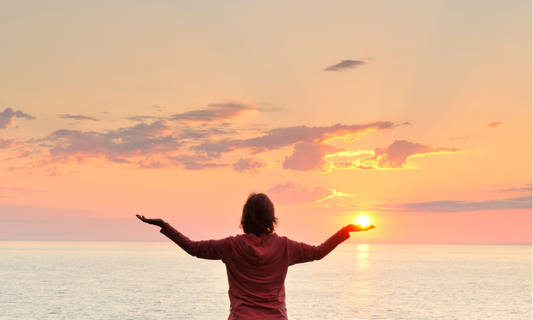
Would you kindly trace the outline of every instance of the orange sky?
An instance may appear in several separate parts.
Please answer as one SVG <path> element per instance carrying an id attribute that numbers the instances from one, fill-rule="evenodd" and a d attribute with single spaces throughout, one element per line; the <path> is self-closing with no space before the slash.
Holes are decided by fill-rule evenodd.
<path id="1" fill-rule="evenodd" d="M 59 1 L 2 2 L 0 10 L 2 48 L 0 57 L 0 240 L 165 240 L 156 230 L 137 221 L 134 214 L 163 218 L 194 239 L 223 237 L 241 232 L 238 226 L 242 206 L 249 192 L 266 192 L 275 204 L 279 223 L 277 232 L 300 241 L 319 242 L 364 213 L 377 229 L 352 236 L 352 241 L 375 243 L 531 243 L 532 146 L 531 135 L 531 1 L 476 1 L 293 2 L 197 1 L 190 3 L 133 1 L 126 4 L 104 1 L 67 3 Z"/>

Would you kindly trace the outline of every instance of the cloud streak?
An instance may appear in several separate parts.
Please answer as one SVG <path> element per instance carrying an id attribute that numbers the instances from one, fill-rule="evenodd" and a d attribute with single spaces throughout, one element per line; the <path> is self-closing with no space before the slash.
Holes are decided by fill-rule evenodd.
<path id="1" fill-rule="evenodd" d="M 324 71 L 344 71 L 358 67 L 366 64 L 365 62 L 357 60 L 344 60 L 339 63 L 334 65 L 332 65 L 324 69 Z"/>
<path id="2" fill-rule="evenodd" d="M 490 210 L 513 209 L 530 209 L 532 205 L 532 196 L 527 196 L 523 197 L 518 197 L 501 200 L 489 200 L 473 202 L 448 200 L 426 202 L 408 203 L 393 205 L 382 206 L 380 210 L 391 211 L 426 212 L 460 212 L 469 211 Z"/>
<path id="3" fill-rule="evenodd" d="M 466 135 L 468 136 L 454 137 L 448 139 L 453 141 L 454 140 L 467 139 L 471 136 Z"/>
<path id="4" fill-rule="evenodd" d="M 80 115 L 61 114 L 58 114 L 57 116 L 64 119 L 72 119 L 80 121 L 99 121 L 98 119 L 86 116 Z"/>
<path id="5" fill-rule="evenodd" d="M 253 111 L 257 111 L 257 109 L 247 104 L 239 103 L 228 103 L 224 104 L 209 104 L 207 108 L 194 110 L 190 110 L 170 116 L 170 120 L 176 121 L 193 122 L 211 122 L 229 120 L 236 118 L 247 112 Z"/>

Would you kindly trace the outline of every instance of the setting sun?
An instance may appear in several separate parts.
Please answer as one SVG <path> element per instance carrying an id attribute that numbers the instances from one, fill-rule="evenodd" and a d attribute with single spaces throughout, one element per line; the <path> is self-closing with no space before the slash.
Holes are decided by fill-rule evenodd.
<path id="1" fill-rule="evenodd" d="M 365 216 L 362 216 L 357 219 L 357 224 L 363 226 L 361 227 L 365 227 L 369 225 L 370 223 L 370 222 L 369 218 Z"/>

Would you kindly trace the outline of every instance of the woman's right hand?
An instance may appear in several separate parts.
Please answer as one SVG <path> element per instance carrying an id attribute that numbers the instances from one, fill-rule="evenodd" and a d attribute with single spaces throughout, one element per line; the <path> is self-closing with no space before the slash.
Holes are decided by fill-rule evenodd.
<path id="1" fill-rule="evenodd" d="M 374 228 L 376 227 L 373 225 L 369 225 L 365 227 L 360 226 L 362 225 L 357 225 L 351 224 L 347 226 L 348 232 L 352 232 L 367 231 Z"/>
<path id="2" fill-rule="evenodd" d="M 161 219 L 160 218 L 152 219 L 145 218 L 144 215 L 137 215 L 139 214 L 135 215 L 141 220 L 146 223 L 158 226 L 162 228 L 164 226 L 165 222 Z"/>

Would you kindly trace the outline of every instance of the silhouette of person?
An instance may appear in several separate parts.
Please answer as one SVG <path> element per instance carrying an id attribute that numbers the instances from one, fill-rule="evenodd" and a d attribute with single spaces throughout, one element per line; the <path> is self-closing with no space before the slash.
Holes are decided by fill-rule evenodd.
<path id="1" fill-rule="evenodd" d="M 373 229 L 373 225 L 365 227 L 351 224 L 344 227 L 320 245 L 316 246 L 294 241 L 286 237 L 278 236 L 274 231 L 277 221 L 273 204 L 265 194 L 259 193 L 251 193 L 248 198 L 243 208 L 241 224 L 244 234 L 233 236 L 218 240 L 192 241 L 161 219 L 148 219 L 141 215 L 136 215 L 143 222 L 161 227 L 160 231 L 189 254 L 198 258 L 222 260 L 226 267 L 229 285 L 230 313 L 228 319 L 288 319 L 285 301 L 285 290 L 284 283 L 289 266 L 321 259 L 331 252 L 335 247 L 350 237 L 350 232 L 365 231 Z"/>

